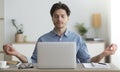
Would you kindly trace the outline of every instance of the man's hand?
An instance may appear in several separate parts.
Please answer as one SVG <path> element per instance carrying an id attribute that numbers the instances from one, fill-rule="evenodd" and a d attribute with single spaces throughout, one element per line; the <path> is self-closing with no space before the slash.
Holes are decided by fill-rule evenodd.
<path id="1" fill-rule="evenodd" d="M 26 57 L 15 50 L 10 44 L 5 44 L 7 45 L 3 45 L 3 49 L 5 53 L 9 55 L 13 55 L 17 57 L 18 59 L 24 63 L 27 63 L 28 62 Z"/>
<path id="2" fill-rule="evenodd" d="M 91 58 L 91 62 L 96 62 L 97 63 L 103 58 L 106 56 L 111 55 L 115 53 L 117 49 L 117 45 L 116 44 L 112 44 L 110 45 L 100 54 L 96 56 Z"/>
<path id="3" fill-rule="evenodd" d="M 108 46 L 103 52 L 104 55 L 106 56 L 111 55 L 115 53 L 117 49 L 117 45 L 116 44 L 112 44 Z"/>
<path id="4" fill-rule="evenodd" d="M 7 45 L 3 45 L 3 49 L 5 53 L 9 55 L 14 55 L 15 56 L 19 53 L 9 44 L 5 44 Z"/>

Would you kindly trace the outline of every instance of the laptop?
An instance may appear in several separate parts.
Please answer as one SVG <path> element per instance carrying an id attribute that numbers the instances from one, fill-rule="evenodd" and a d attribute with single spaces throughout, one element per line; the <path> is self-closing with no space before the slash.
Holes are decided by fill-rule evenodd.
<path id="1" fill-rule="evenodd" d="M 38 42 L 37 47 L 37 54 L 38 52 L 37 57 L 37 67 L 40 68 L 76 68 L 76 43 L 74 42 Z"/>

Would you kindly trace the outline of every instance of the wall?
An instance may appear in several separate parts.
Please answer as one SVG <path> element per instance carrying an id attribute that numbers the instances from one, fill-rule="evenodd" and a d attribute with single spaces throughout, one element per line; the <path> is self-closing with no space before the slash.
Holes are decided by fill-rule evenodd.
<path id="1" fill-rule="evenodd" d="M 0 52 L 2 50 L 2 46 L 4 41 L 4 17 L 3 19 L 4 15 L 4 0 L 0 0 Z"/>
<path id="2" fill-rule="evenodd" d="M 4 0 L 0 0 L 0 61 L 3 60 L 4 60 L 4 55 L 2 51 L 2 49 L 3 45 L 2 47 L 4 40 L 4 17 L 3 19 L 4 13 Z"/>
<path id="3" fill-rule="evenodd" d="M 16 30 L 15 29 L 12 25 L 11 23 L 11 19 L 15 18 L 17 22 L 15 23 L 20 24 L 24 24 L 24 35 L 26 35 L 28 41 L 36 41 L 38 38 L 40 36 L 47 32 L 49 32 L 52 28 L 53 30 L 53 26 L 49 12 L 51 7 L 53 3 L 60 1 L 67 4 L 70 8 L 71 10 L 70 21 L 68 23 L 68 28 L 73 31 L 75 31 L 74 25 L 78 22 L 81 23 L 85 23 L 85 26 L 88 28 L 89 32 L 87 34 L 88 37 L 94 37 L 94 31 L 91 27 L 91 15 L 94 13 L 101 13 L 102 17 L 102 26 L 99 32 L 98 32 L 100 37 L 106 40 L 107 40 L 108 30 L 107 26 L 109 21 L 108 17 L 109 13 L 109 0 L 41 0 L 43 1 L 39 0 L 5 0 L 5 43 L 10 43 L 14 42 L 14 38 Z"/>
<path id="4" fill-rule="evenodd" d="M 119 26 L 120 22 L 120 8 L 119 10 L 120 5 L 118 0 L 115 1 L 111 0 L 111 43 L 116 43 L 118 47 L 117 51 L 116 51 L 115 55 L 112 55 L 111 58 L 111 62 L 114 64 L 120 69 L 120 57 L 119 59 L 120 55 L 120 39 L 119 41 L 120 37 L 120 32 L 119 34 L 120 30 L 120 24 Z"/>

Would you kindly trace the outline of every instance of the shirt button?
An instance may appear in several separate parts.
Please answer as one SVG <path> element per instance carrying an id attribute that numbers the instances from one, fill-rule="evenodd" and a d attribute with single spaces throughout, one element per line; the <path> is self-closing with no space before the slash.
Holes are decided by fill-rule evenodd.
<path id="1" fill-rule="evenodd" d="M 61 41 L 62 39 L 63 38 L 58 39 Z"/>

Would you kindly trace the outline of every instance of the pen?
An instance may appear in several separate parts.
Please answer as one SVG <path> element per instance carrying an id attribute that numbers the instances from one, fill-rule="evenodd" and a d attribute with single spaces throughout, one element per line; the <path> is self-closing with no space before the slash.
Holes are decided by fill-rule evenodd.
<path id="1" fill-rule="evenodd" d="M 106 65 L 106 63 L 97 63 L 99 64 Z"/>

